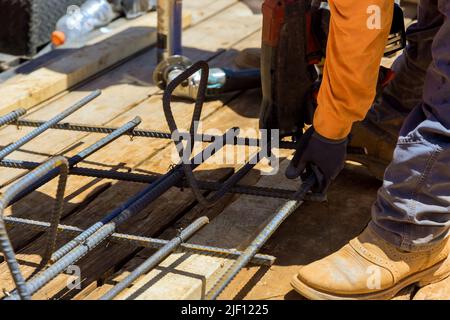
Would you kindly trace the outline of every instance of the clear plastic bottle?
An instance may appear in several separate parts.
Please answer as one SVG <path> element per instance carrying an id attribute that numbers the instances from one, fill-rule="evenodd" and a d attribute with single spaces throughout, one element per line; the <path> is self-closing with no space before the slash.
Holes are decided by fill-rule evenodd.
<path id="1" fill-rule="evenodd" d="M 52 42 L 54 46 L 59 46 L 63 44 L 80 42 L 92 31 L 97 28 L 107 25 L 115 18 L 116 14 L 110 4 L 107 0 L 87 0 L 81 7 L 75 6 L 70 6 L 67 11 L 66 15 L 59 19 L 56 26 L 56 30 L 52 34 Z"/>

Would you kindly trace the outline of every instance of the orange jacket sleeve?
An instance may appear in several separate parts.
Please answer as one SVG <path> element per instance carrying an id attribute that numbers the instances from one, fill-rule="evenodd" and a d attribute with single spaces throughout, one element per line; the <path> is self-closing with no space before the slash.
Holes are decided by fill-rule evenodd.
<path id="1" fill-rule="evenodd" d="M 392 23 L 394 0 L 329 0 L 331 15 L 330 27 L 327 48 L 327 58 L 325 64 L 322 84 L 318 96 L 318 106 L 314 118 L 314 126 L 316 131 L 323 136 L 330 139 L 343 139 L 349 134 L 353 122 L 363 119 L 373 102 L 375 95 L 380 63 L 382 58 Z"/>

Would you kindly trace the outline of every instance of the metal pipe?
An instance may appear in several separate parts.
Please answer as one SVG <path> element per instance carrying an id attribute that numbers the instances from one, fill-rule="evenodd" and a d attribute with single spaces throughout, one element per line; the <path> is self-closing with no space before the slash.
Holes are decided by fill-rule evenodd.
<path id="1" fill-rule="evenodd" d="M 188 227 L 181 231 L 179 235 L 171 240 L 134 270 L 122 281 L 115 286 L 113 288 L 100 298 L 100 300 L 111 300 L 124 290 L 143 274 L 146 273 L 155 267 L 172 253 L 179 246 L 190 238 L 210 221 L 207 217 L 201 217 L 188 226 Z"/>
<path id="2" fill-rule="evenodd" d="M 304 197 L 314 184 L 315 180 L 313 177 L 309 177 L 302 185 L 301 189 L 296 194 L 294 199 L 287 202 L 279 209 L 274 217 L 265 227 L 243 253 L 223 275 L 215 283 L 207 294 L 205 299 L 212 300 L 216 299 L 241 270 L 243 268 L 250 262 L 252 258 L 261 248 L 279 227 L 303 202 Z"/>
<path id="3" fill-rule="evenodd" d="M 28 134 L 21 138 L 17 141 L 0 150 L 0 159 L 4 158 L 8 155 L 33 139 L 47 130 L 53 125 L 59 122 L 73 113 L 97 97 L 101 94 L 101 90 L 96 90 L 76 103 L 72 106 L 45 123 Z"/>
<path id="4" fill-rule="evenodd" d="M 190 244 L 184 243 L 178 248 L 177 252 L 201 254 L 218 256 L 223 258 L 236 259 L 242 255 L 242 252 L 235 249 L 230 249 L 194 244 Z M 166 245 L 169 241 L 165 240 L 119 233 L 113 233 L 110 238 L 110 242 L 133 245 L 133 246 L 154 249 L 159 249 Z M 26 229 L 30 229 L 42 232 L 46 232 L 51 227 L 50 223 L 41 221 L 12 217 L 4 217 L 5 225 L 19 227 Z M 257 265 L 271 266 L 275 261 L 275 257 L 263 254 L 256 254 L 250 262 Z M 63 225 L 58 225 L 57 228 L 58 232 L 68 235 L 78 235 L 84 231 L 83 229 L 73 226 Z"/>
<path id="5" fill-rule="evenodd" d="M 157 0 L 157 56 L 158 63 L 174 55 L 182 55 L 182 0 Z"/>
<path id="6" fill-rule="evenodd" d="M 1 117 L 0 118 L 0 127 L 4 125 L 8 124 L 16 120 L 21 116 L 25 115 L 27 111 L 23 108 L 22 108 L 15 110 Z"/>
<path id="7" fill-rule="evenodd" d="M 20 271 L 20 267 L 16 259 L 14 251 L 6 230 L 3 218 L 3 212 L 14 198 L 18 194 L 29 185 L 38 181 L 49 172 L 59 167 L 62 168 L 68 168 L 68 161 L 63 157 L 55 157 L 29 173 L 9 188 L 4 192 L 0 201 L 0 246 L 4 255 L 17 289 L 18 295 L 21 299 L 27 300 L 31 299 L 31 294 L 26 285 L 25 280 Z M 57 216 L 62 206 L 62 199 L 61 194 L 59 194 L 53 215 L 52 220 L 53 225 L 50 226 L 50 231 L 48 241 L 49 245 L 54 244 L 54 237 L 56 237 L 56 233 L 52 232 L 59 224 L 59 220 Z M 61 173 L 67 177 L 67 171 L 62 169 Z M 63 184 L 65 179 L 61 179 L 62 182 Z M 61 184 L 58 188 L 63 187 Z"/>
<path id="8" fill-rule="evenodd" d="M 141 119 L 137 117 L 107 136 L 101 139 L 92 145 L 83 150 L 74 156 L 68 159 L 69 166 L 72 167 L 79 163 L 89 156 L 114 141 L 134 128 L 141 123 Z M 18 201 L 24 197 L 37 189 L 52 179 L 58 174 L 57 170 L 53 170 L 47 174 L 40 180 L 30 185 L 16 196 L 11 202 L 12 204 Z"/>
<path id="9" fill-rule="evenodd" d="M 27 283 L 26 287 L 30 295 L 34 293 L 62 272 L 69 266 L 75 263 L 96 247 L 115 232 L 116 227 L 132 216 L 141 211 L 152 202 L 178 182 L 183 176 L 183 171 L 179 165 L 162 177 L 153 185 L 151 185 L 133 197 L 120 207 L 114 210 L 101 221 L 93 225 L 74 239 L 53 254 L 52 259 L 53 264 L 47 269 Z M 224 145 L 223 140 L 225 140 L 228 132 L 222 137 L 222 141 L 216 141 L 210 145 L 192 160 L 192 165 L 194 168 L 221 149 Z M 20 296 L 13 292 L 7 299 L 16 299 Z"/>
<path id="10" fill-rule="evenodd" d="M 69 171 L 69 175 L 83 176 L 139 183 L 153 183 L 159 179 L 162 175 L 153 175 L 125 172 L 121 172 L 81 167 L 72 167 Z M 291 199 L 295 192 L 287 189 L 262 187 L 256 186 L 236 184 L 228 190 L 228 193 L 232 193 L 274 198 L 287 199 Z M 19 169 L 31 170 L 39 166 L 39 163 L 26 161 L 14 160 L 0 160 L 0 166 Z M 223 183 L 203 180 L 198 180 L 198 184 L 201 189 L 209 191 L 218 191 L 223 185 Z M 189 187 L 188 183 L 186 181 L 182 181 L 176 184 L 176 187 L 184 188 Z"/>

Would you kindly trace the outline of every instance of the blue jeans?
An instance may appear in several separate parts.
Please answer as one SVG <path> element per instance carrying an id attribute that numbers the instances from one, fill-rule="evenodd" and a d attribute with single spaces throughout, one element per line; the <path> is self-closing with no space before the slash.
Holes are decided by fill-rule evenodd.
<path id="1" fill-rule="evenodd" d="M 449 235 L 450 225 L 450 0 L 421 0 L 418 9 L 418 23 L 408 29 L 409 46 L 393 66 L 397 76 L 378 99 L 364 121 L 386 139 L 395 139 L 397 144 L 392 161 L 385 173 L 383 186 L 379 190 L 377 199 L 372 209 L 372 220 L 369 226 L 384 239 L 401 249 L 408 251 L 419 251 L 426 250 Z"/>

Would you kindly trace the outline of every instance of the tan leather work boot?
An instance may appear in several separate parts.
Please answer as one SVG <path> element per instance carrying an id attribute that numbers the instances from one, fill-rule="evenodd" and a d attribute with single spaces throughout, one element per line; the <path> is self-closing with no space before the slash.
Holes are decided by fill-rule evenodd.
<path id="1" fill-rule="evenodd" d="M 421 287 L 444 279 L 450 275 L 450 260 L 449 256 L 450 242 L 449 237 L 426 252 L 402 252 L 376 235 L 371 229 L 367 228 L 361 235 L 351 241 L 337 252 L 321 260 L 302 267 L 297 275 L 292 279 L 291 284 L 298 293 L 307 298 L 316 300 L 329 299 L 355 299 L 359 300 L 374 299 L 379 300 L 392 298 L 402 289 L 416 282 Z"/>
<path id="2" fill-rule="evenodd" d="M 394 150 L 396 146 L 396 140 L 385 138 L 382 134 L 378 134 L 373 130 L 369 129 L 363 122 L 355 122 L 351 131 L 351 139 L 349 143 L 349 147 L 355 149 L 365 149 L 367 154 L 356 154 L 348 153 L 347 160 L 353 161 L 361 164 L 368 168 L 371 174 L 379 180 L 383 180 L 385 170 L 392 160 Z"/>

